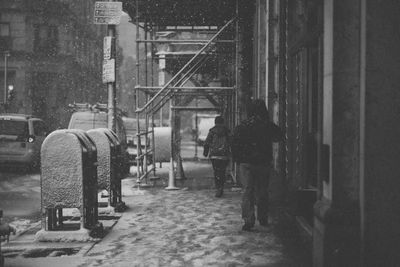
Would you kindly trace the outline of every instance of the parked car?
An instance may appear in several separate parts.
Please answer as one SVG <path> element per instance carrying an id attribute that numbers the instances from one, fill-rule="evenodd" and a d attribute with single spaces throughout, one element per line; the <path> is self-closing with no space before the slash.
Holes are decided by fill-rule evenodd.
<path id="1" fill-rule="evenodd" d="M 86 131 L 91 129 L 102 128 L 108 128 L 108 116 L 107 112 L 95 108 L 91 108 L 86 110 L 81 111 L 77 111 L 72 114 L 68 127 L 68 129 L 80 129 Z M 121 144 L 122 156 L 122 161 L 123 174 L 125 175 L 129 174 L 131 164 L 129 162 L 128 150 L 126 139 L 126 131 L 120 115 L 117 115 L 116 120 L 116 134 Z"/>
<path id="2" fill-rule="evenodd" d="M 48 132 L 47 126 L 42 119 L 30 115 L 20 114 L 0 114 L 0 166 L 17 164 L 20 165 L 24 165 L 30 168 L 37 169 L 40 165 L 40 154 L 41 146 Z"/>

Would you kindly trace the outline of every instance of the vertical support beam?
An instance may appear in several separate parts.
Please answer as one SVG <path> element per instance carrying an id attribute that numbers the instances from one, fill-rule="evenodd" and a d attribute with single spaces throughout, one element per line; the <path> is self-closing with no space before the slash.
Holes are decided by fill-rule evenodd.
<path id="1" fill-rule="evenodd" d="M 144 156 L 143 158 L 144 172 L 146 175 L 145 179 L 147 184 L 148 170 L 148 163 L 147 159 L 148 151 L 148 139 L 149 119 L 149 115 L 146 111 L 145 116 L 145 126 L 144 133 L 145 131 L 144 140 L 145 144 L 144 145 Z M 147 51 L 148 45 L 147 41 L 148 37 L 148 31 L 147 29 L 148 25 L 147 21 L 145 21 L 144 26 L 144 36 L 145 42 L 144 41 L 145 50 L 145 86 L 148 86 L 148 60 L 147 56 L 148 50 Z M 146 92 L 145 99 L 146 103 L 148 102 L 149 98 L 149 94 L 147 93 Z"/>
<path id="2" fill-rule="evenodd" d="M 144 67 L 145 75 L 145 86 L 148 86 L 148 52 L 148 41 L 147 43 L 148 37 L 148 33 L 147 28 L 148 24 L 147 21 L 146 21 L 143 28 L 144 30 L 144 41 L 145 39 L 144 46 L 144 53 L 145 61 L 144 59 L 145 69 Z"/>
<path id="3" fill-rule="evenodd" d="M 136 85 L 140 87 L 140 49 L 140 41 L 139 43 L 140 37 L 139 15 L 139 0 L 135 0 L 136 6 L 136 19 L 135 17 L 136 23 Z M 140 129 L 140 122 L 139 124 L 140 114 L 137 112 L 135 112 L 136 121 L 137 141 L 137 156 L 136 160 L 137 164 L 137 179 L 139 183 L 140 181 L 141 174 L 140 165 L 140 159 L 138 158 L 140 149 L 140 135 L 139 137 Z M 139 95 L 140 92 L 137 88 L 135 91 L 135 110 L 139 110 Z"/>
<path id="4" fill-rule="evenodd" d="M 152 130 L 151 137 L 152 135 L 151 139 L 152 145 L 151 143 L 152 154 L 153 174 L 154 178 L 156 175 L 156 169 L 155 150 L 155 142 L 154 123 L 154 113 L 152 113 L 151 116 L 151 128 Z M 154 60 L 153 56 L 154 48 L 154 44 L 152 41 L 151 46 L 151 86 L 154 86 Z M 152 19 L 151 20 L 150 25 L 151 23 L 150 39 L 153 40 L 155 39 L 154 29 Z M 160 117 L 160 127 L 162 127 L 162 117 Z"/>
<path id="5" fill-rule="evenodd" d="M 327 179 L 323 180 L 323 197 L 314 204 L 314 228 L 313 235 L 314 251 L 313 261 L 315 266 L 360 266 L 360 224 L 359 190 L 360 124 L 360 25 L 360 0 L 354 0 L 342 1 L 328 0 L 324 2 L 324 84 L 323 92 L 324 96 L 323 125 L 323 144 L 329 146 L 329 169 Z"/>
<path id="6" fill-rule="evenodd" d="M 236 16 L 237 18 L 235 24 L 235 87 L 234 94 L 235 98 L 234 102 L 235 112 L 235 125 L 239 124 L 240 119 L 239 100 L 239 48 L 240 50 L 239 41 L 239 18 L 238 20 L 239 12 L 239 0 L 236 0 Z"/>
<path id="7" fill-rule="evenodd" d="M 194 159 L 197 160 L 198 160 L 198 141 L 197 143 L 198 139 L 198 114 L 196 110 L 195 112 L 195 150 Z M 196 97 L 196 101 L 195 103 L 197 108 L 198 104 L 198 100 Z"/>
<path id="8" fill-rule="evenodd" d="M 174 159 L 174 153 L 175 155 L 174 148 L 174 123 L 173 110 L 172 108 L 174 103 L 173 102 L 173 98 L 174 100 L 173 96 L 170 100 L 170 106 L 169 117 L 171 132 L 171 146 L 170 161 L 169 178 L 168 187 L 164 188 L 167 190 L 175 190 L 180 189 L 175 186 Z"/>
<path id="9" fill-rule="evenodd" d="M 10 55 L 9 51 L 5 51 L 4 54 L 4 98 L 3 102 L 4 106 L 4 112 L 7 113 L 8 109 L 8 98 L 8 79 L 7 75 L 8 69 L 8 58 Z"/>
<path id="10" fill-rule="evenodd" d="M 165 54 L 160 54 L 159 57 L 159 72 L 158 85 L 163 87 L 165 84 L 165 73 L 166 63 Z M 162 126 L 163 114 L 163 107 L 161 107 L 159 113 L 160 111 L 159 117 L 160 115 L 160 127 Z"/>
<path id="11" fill-rule="evenodd" d="M 360 175 L 360 187 L 359 191 L 360 197 L 360 245 L 361 243 L 360 252 L 360 265 L 365 267 L 365 246 L 366 224 L 366 209 L 365 184 L 365 128 L 366 120 L 365 116 L 366 108 L 366 42 L 367 38 L 366 29 L 366 0 L 360 0 L 360 10 L 361 8 L 360 17 L 360 143 L 359 141 L 360 151 L 359 167 Z"/>

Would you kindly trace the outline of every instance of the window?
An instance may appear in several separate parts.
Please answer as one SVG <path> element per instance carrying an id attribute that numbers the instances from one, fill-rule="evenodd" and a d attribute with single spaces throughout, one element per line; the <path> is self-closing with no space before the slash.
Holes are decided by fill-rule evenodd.
<path id="1" fill-rule="evenodd" d="M 0 135 L 6 135 L 23 136 L 27 136 L 28 134 L 28 125 L 26 121 L 3 120 L 2 120 L 0 120 Z"/>
<path id="2" fill-rule="evenodd" d="M 11 38 L 10 29 L 10 25 L 11 24 L 7 23 L 0 22 L 0 51 L 4 51 L 12 49 L 11 48 Z"/>
<path id="3" fill-rule="evenodd" d="M 48 27 L 47 36 L 48 48 L 51 55 L 56 55 L 58 51 L 58 27 L 53 25 Z"/>
<path id="4" fill-rule="evenodd" d="M 0 23 L 0 36 L 3 37 L 9 37 L 10 35 L 10 27 L 9 23 Z"/>
<path id="5" fill-rule="evenodd" d="M 46 26 L 48 25 L 41 25 L 38 24 L 34 25 L 34 52 L 38 52 L 45 53 L 50 56 L 55 55 L 58 53 L 58 44 L 59 40 L 58 33 L 58 27 L 54 25 Z"/>

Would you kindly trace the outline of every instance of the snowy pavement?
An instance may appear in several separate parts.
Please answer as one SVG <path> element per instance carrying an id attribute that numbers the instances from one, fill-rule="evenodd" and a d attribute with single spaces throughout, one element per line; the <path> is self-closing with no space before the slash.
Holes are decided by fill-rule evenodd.
<path id="1" fill-rule="evenodd" d="M 124 181 L 123 187 L 125 187 L 123 201 L 127 204 L 128 208 L 112 229 L 103 239 L 84 254 L 70 256 L 37 258 L 6 258 L 6 266 L 128 266 L 283 266 L 308 266 L 298 261 L 300 257 L 286 243 L 292 238 L 289 231 L 283 237 L 277 233 L 279 229 L 278 216 L 275 211 L 271 216 L 272 222 L 269 228 L 262 227 L 257 224 L 252 232 L 245 232 L 241 231 L 242 222 L 240 214 L 240 206 L 241 192 L 226 189 L 223 198 L 214 198 L 214 191 L 211 186 L 207 189 L 198 189 L 187 187 L 174 191 L 165 190 L 161 182 L 165 184 L 166 180 L 159 181 L 159 186 L 138 191 L 129 185 L 134 179 Z"/>
<path id="2" fill-rule="evenodd" d="M 185 191 L 174 191 L 156 190 L 147 192 L 142 196 L 137 196 L 129 199 L 131 209 L 125 213 L 113 230 L 111 234 L 89 252 L 84 266 L 247 266 L 292 266 L 293 262 L 285 255 L 283 246 L 270 229 L 256 226 L 253 232 L 245 232 L 241 231 L 242 222 L 240 218 L 240 192 L 226 192 L 224 198 L 215 199 L 213 190 Z"/>

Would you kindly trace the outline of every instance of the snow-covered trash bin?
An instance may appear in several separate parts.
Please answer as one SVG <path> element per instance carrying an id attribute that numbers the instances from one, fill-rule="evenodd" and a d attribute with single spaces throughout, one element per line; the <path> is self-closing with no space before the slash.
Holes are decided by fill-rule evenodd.
<path id="1" fill-rule="evenodd" d="M 41 200 L 42 228 L 36 235 L 36 240 L 41 241 L 81 241 L 90 240 L 90 234 L 94 232 L 98 233 L 102 226 L 98 222 L 97 178 L 97 149 L 94 142 L 87 133 L 81 130 L 57 130 L 48 135 L 44 141 L 41 150 Z M 79 215 L 70 217 L 66 216 L 67 212 L 63 215 L 63 209 L 68 211 L 72 209 L 79 210 Z"/>
<path id="2" fill-rule="evenodd" d="M 16 230 L 16 229 L 8 224 L 3 222 L 2 220 L 3 212 L 4 211 L 0 210 L 0 267 L 3 267 L 4 265 L 4 259 L 3 255 L 1 251 L 1 242 L 6 241 L 7 241 L 8 243 L 10 234 L 13 233 L 15 236 Z"/>
<path id="3" fill-rule="evenodd" d="M 105 194 L 100 193 L 99 205 L 102 201 L 102 196 L 105 195 L 108 200 L 107 206 L 111 206 L 117 212 L 125 210 L 125 204 L 122 200 L 121 186 L 122 170 L 121 145 L 117 137 L 111 130 L 104 128 L 98 128 L 87 131 L 87 133 L 96 144 L 98 165 L 97 167 L 98 187 L 98 192 L 106 191 Z"/>

